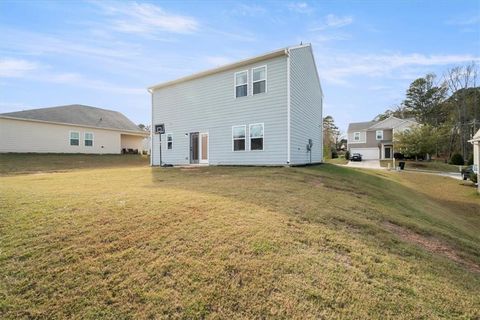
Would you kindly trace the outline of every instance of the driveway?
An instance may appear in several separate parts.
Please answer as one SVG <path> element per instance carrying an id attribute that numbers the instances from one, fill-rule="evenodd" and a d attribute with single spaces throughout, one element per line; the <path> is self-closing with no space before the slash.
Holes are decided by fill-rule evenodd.
<path id="1" fill-rule="evenodd" d="M 378 160 L 363 160 L 358 162 L 352 161 L 350 161 L 344 166 L 357 168 L 374 169 L 386 169 L 382 167 L 381 168 L 380 161 Z"/>

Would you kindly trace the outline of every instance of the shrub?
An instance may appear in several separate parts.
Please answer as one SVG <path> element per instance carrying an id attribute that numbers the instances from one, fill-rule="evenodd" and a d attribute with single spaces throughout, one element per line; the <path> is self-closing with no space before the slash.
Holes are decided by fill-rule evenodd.
<path id="1" fill-rule="evenodd" d="M 473 154 L 474 153 L 470 154 L 469 159 L 468 157 L 467 165 L 473 165 L 474 157 L 473 159 Z"/>
<path id="2" fill-rule="evenodd" d="M 404 159 L 404 155 L 401 153 L 398 152 L 394 153 L 394 158 L 397 160 L 402 160 Z"/>
<path id="3" fill-rule="evenodd" d="M 464 165 L 464 160 L 461 154 L 456 153 L 454 154 L 453 154 L 450 160 L 450 164 L 457 165 Z"/>
<path id="4" fill-rule="evenodd" d="M 336 150 L 332 150 L 331 157 L 333 159 L 338 158 L 338 154 Z"/>
<path id="5" fill-rule="evenodd" d="M 472 182 L 477 183 L 478 181 L 478 177 L 476 173 L 472 172 L 471 172 L 469 177 Z"/>
<path id="6" fill-rule="evenodd" d="M 346 160 L 350 160 L 350 151 L 346 151 L 345 154 L 345 158 Z"/>

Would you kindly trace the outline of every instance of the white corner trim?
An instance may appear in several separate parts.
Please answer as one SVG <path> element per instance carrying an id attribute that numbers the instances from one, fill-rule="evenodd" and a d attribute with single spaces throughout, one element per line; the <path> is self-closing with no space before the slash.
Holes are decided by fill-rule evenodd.
<path id="1" fill-rule="evenodd" d="M 291 90 L 290 85 L 291 87 L 291 83 L 290 58 L 290 50 L 286 48 L 287 62 L 287 164 L 290 164 L 291 160 L 291 126 L 290 128 L 291 122 Z"/>
<path id="2" fill-rule="evenodd" d="M 150 138 L 150 166 L 153 166 L 153 156 L 154 158 L 153 143 L 154 138 L 153 129 L 153 117 L 154 91 L 149 89 L 148 91 L 150 92 L 151 96 L 151 119 Z"/>

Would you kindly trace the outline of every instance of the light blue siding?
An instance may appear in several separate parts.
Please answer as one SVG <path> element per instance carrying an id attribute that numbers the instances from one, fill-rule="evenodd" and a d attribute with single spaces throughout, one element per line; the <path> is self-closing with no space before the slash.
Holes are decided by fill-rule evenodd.
<path id="1" fill-rule="evenodd" d="M 290 115 L 291 145 L 291 158 L 290 162 L 292 165 L 310 163 L 310 155 L 306 147 L 308 143 L 308 139 L 313 139 L 313 144 L 311 158 L 312 163 L 322 162 L 323 157 L 322 120 L 322 105 L 323 101 L 321 86 L 317 76 L 317 70 L 310 45 L 290 49 Z"/>
<path id="2" fill-rule="evenodd" d="M 153 101 L 152 124 L 165 123 L 166 133 L 173 134 L 173 148 L 168 151 L 166 147 L 166 135 L 162 135 L 162 162 L 172 164 L 189 164 L 190 147 L 189 132 L 209 132 L 209 163 L 215 165 L 287 165 L 287 71 L 286 56 L 281 56 L 269 60 L 187 81 L 153 90 Z M 264 123 L 264 151 L 249 151 L 248 130 L 248 124 Z M 252 68 L 267 65 L 267 93 L 252 95 Z M 248 69 L 249 75 L 249 95 L 245 97 L 234 98 L 234 73 Z M 233 152 L 232 147 L 232 126 L 247 125 L 247 132 L 246 151 Z M 158 135 L 154 135 L 152 152 L 154 165 L 159 165 L 159 144 Z"/>

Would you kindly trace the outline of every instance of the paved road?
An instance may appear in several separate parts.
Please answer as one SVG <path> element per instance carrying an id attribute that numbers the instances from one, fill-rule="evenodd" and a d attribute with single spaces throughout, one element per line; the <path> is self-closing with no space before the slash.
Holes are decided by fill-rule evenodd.
<path id="1" fill-rule="evenodd" d="M 385 169 L 385 168 L 380 166 L 380 161 L 378 160 L 363 160 L 361 161 L 355 162 L 357 161 L 350 161 L 344 166 L 357 168 L 376 169 Z"/>

